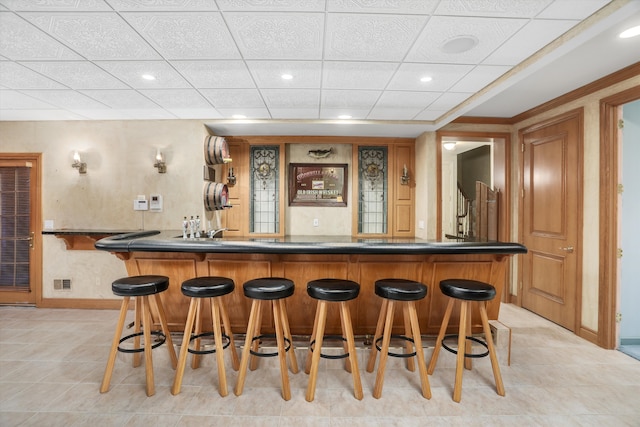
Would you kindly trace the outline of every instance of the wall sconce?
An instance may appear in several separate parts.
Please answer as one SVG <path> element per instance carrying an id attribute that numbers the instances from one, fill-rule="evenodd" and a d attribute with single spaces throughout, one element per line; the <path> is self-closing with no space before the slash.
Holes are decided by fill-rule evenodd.
<path id="1" fill-rule="evenodd" d="M 401 179 L 401 184 L 404 185 L 408 185 L 410 180 L 409 173 L 406 164 L 404 164 Z"/>
<path id="2" fill-rule="evenodd" d="M 86 174 L 87 170 L 87 166 L 86 163 L 81 161 L 81 157 L 77 151 L 75 151 L 73 157 L 73 163 L 71 166 L 78 169 L 79 174 Z"/>
<path id="3" fill-rule="evenodd" d="M 236 177 L 234 173 L 233 167 L 229 167 L 228 173 L 227 180 L 228 185 L 235 185 L 236 183 Z"/>
<path id="4" fill-rule="evenodd" d="M 154 167 L 158 169 L 158 173 L 166 173 L 166 164 L 160 151 L 157 151 L 157 153 L 155 159 Z"/>
<path id="5" fill-rule="evenodd" d="M 443 147 L 447 150 L 450 151 L 454 150 L 456 146 L 456 142 L 454 141 L 448 141 L 443 143 Z"/>

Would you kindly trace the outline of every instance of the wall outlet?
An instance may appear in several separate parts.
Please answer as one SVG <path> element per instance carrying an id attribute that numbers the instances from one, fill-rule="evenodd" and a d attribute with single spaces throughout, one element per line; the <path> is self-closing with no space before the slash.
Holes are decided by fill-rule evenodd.
<path id="1" fill-rule="evenodd" d="M 55 279 L 54 278 L 53 283 L 54 290 L 71 290 L 71 279 Z"/>
<path id="2" fill-rule="evenodd" d="M 314 220 L 313 218 L 313 225 L 314 227 L 318 227 L 319 225 L 319 221 L 316 217 Z"/>

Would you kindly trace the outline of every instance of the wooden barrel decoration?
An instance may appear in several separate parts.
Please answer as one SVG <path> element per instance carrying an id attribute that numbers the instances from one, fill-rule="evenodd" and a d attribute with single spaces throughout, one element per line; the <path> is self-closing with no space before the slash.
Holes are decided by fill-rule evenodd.
<path id="1" fill-rule="evenodd" d="M 222 210 L 222 209 L 230 207 L 228 204 L 228 189 L 225 184 L 212 182 L 205 182 L 203 190 L 203 197 L 205 209 L 208 211 Z"/>
<path id="2" fill-rule="evenodd" d="M 219 136 L 209 135 L 204 138 L 204 151 L 205 163 L 209 165 L 213 165 L 226 163 L 231 160 L 228 145 L 226 139 Z"/>

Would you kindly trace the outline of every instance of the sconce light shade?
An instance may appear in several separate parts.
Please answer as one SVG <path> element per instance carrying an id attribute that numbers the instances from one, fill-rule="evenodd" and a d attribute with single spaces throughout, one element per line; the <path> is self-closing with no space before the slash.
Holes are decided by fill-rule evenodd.
<path id="1" fill-rule="evenodd" d="M 408 185 L 410 180 L 410 178 L 407 166 L 405 163 L 402 170 L 401 181 L 401 185 Z"/>
<path id="2" fill-rule="evenodd" d="M 454 141 L 448 141 L 443 143 L 443 147 L 447 150 L 450 151 L 454 150 L 456 146 L 456 142 Z"/>
<path id="3" fill-rule="evenodd" d="M 86 163 L 81 161 L 81 157 L 77 151 L 75 151 L 73 156 L 73 160 L 72 167 L 78 169 L 79 174 L 86 174 L 87 170 L 87 165 Z"/>
<path id="4" fill-rule="evenodd" d="M 155 159 L 154 167 L 158 169 L 158 173 L 166 173 L 166 164 L 160 151 L 157 151 Z"/>

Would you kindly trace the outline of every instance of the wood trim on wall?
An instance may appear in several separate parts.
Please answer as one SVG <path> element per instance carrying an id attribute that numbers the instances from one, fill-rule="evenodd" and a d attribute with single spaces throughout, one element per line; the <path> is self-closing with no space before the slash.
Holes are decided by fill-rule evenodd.
<path id="1" fill-rule="evenodd" d="M 605 98 L 600 101 L 600 178 L 599 221 L 600 238 L 599 252 L 600 256 L 599 277 L 598 323 L 597 344 L 608 349 L 613 349 L 617 347 L 616 325 L 615 318 L 617 306 L 619 279 L 617 272 L 618 260 L 617 256 L 618 238 L 618 178 L 619 174 L 618 155 L 619 147 L 618 134 L 619 106 L 640 99 L 640 85 L 619 93 Z"/>

